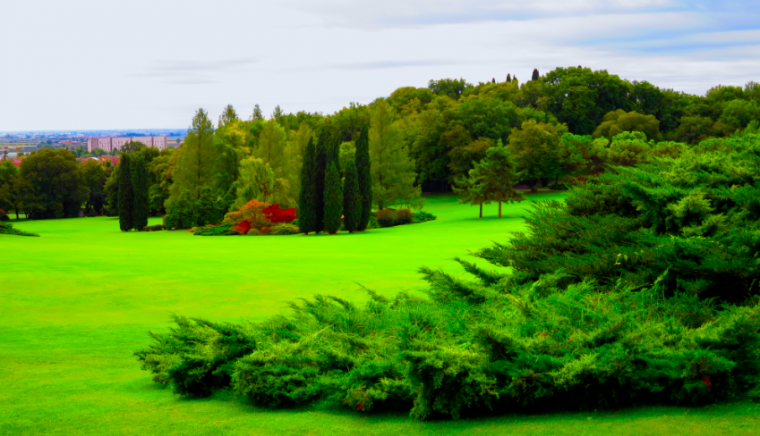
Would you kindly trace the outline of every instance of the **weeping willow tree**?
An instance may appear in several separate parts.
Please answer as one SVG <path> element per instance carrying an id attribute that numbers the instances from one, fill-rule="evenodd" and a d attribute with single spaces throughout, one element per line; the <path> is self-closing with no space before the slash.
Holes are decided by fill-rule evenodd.
<path id="1" fill-rule="evenodd" d="M 283 407 L 313 404 L 359 411 L 406 410 L 416 419 L 465 416 L 486 411 L 499 413 L 589 410 L 644 404 L 698 405 L 745 398 L 760 399 L 760 154 L 760 134 L 707 141 L 675 158 L 665 157 L 643 166 L 612 168 L 605 176 L 568 194 L 565 202 L 541 202 L 527 218 L 527 231 L 513 235 L 510 241 L 481 250 L 478 255 L 503 269 L 483 269 L 466 260 L 456 259 L 470 275 L 464 279 L 426 268 L 419 270 L 429 283 L 426 299 L 404 293 L 389 299 L 368 289 L 369 299 L 364 305 L 327 295 L 291 304 L 292 314 L 257 323 L 237 325 L 175 316 L 176 327 L 167 333 L 151 334 L 152 344 L 135 355 L 156 382 L 170 385 L 176 393 L 201 397 L 228 386 L 258 406 Z"/>
<path id="2" fill-rule="evenodd" d="M 276 177 L 272 168 L 261 159 L 253 157 L 249 157 L 241 161 L 240 170 L 240 175 L 236 190 L 236 199 L 233 205 L 236 209 L 253 199 L 274 204 L 279 204 L 283 207 L 292 207 L 296 204 L 294 200 L 290 195 L 291 190 L 289 180 Z"/>

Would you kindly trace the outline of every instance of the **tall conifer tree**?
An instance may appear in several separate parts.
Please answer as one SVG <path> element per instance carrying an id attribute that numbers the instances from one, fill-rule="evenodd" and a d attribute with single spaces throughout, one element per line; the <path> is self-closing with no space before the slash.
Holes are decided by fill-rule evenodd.
<path id="1" fill-rule="evenodd" d="M 326 170 L 325 175 L 324 202 L 324 230 L 330 234 L 334 234 L 339 230 L 341 223 L 341 217 L 343 206 L 341 180 L 335 161 L 330 161 Z"/>
<path id="2" fill-rule="evenodd" d="M 532 81 L 536 81 L 539 80 L 540 77 L 539 72 L 537 69 L 534 69 L 532 75 Z"/>
<path id="3" fill-rule="evenodd" d="M 322 136 L 319 141 L 316 148 L 315 171 L 315 209 L 315 232 L 320 232 L 324 230 L 324 201 L 325 179 L 328 153 L 325 141 L 326 137 Z"/>
<path id="4" fill-rule="evenodd" d="M 316 170 L 317 159 L 316 158 L 316 148 L 313 138 L 310 138 L 306 147 L 301 170 L 301 186 L 299 198 L 298 221 L 300 230 L 306 234 L 316 230 L 317 219 L 316 214 L 316 199 L 317 195 Z"/>
<path id="5" fill-rule="evenodd" d="M 369 152 L 369 139 L 368 126 L 364 125 L 356 142 L 356 150 L 355 154 L 357 173 L 357 177 L 361 199 L 361 213 L 357 225 L 357 230 L 362 231 L 366 230 L 370 218 L 372 202 L 371 164 Z"/>
<path id="6" fill-rule="evenodd" d="M 118 195 L 119 211 L 119 223 L 121 231 L 130 231 L 134 226 L 134 193 L 132 183 L 132 175 L 130 161 L 130 155 L 127 153 L 121 156 L 120 164 L 119 191 Z"/>
<path id="7" fill-rule="evenodd" d="M 130 158 L 131 172 L 134 204 L 133 213 L 133 226 L 135 230 L 142 231 L 144 227 L 148 225 L 149 205 L 148 186 L 148 179 L 145 161 L 144 157 L 137 154 Z"/>
<path id="8" fill-rule="evenodd" d="M 344 181 L 343 202 L 343 221 L 345 229 L 352 233 L 357 229 L 361 218 L 362 206 L 357 170 L 354 160 L 349 160 L 346 164 Z"/>
<path id="9" fill-rule="evenodd" d="M 171 188 L 171 199 L 176 200 L 179 196 L 181 191 L 187 189 L 193 199 L 197 199 L 201 188 L 205 185 L 214 182 L 215 176 L 213 172 L 217 155 L 214 143 L 214 127 L 207 113 L 203 109 L 199 109 L 193 119 L 192 124 L 184 143 L 178 151 L 179 155 L 172 174 L 174 181 Z"/>

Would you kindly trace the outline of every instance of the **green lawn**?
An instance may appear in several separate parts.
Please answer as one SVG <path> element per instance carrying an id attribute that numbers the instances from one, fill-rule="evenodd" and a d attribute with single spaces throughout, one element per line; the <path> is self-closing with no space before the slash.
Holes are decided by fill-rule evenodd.
<path id="1" fill-rule="evenodd" d="M 253 407 L 225 392 L 204 400 L 183 400 L 151 382 L 148 374 L 140 370 L 131 352 L 148 344 L 147 331 L 167 328 L 170 313 L 232 321 L 260 320 L 285 310 L 285 301 L 321 293 L 359 300 L 366 299 L 357 282 L 387 295 L 403 290 L 413 291 L 424 286 L 415 270 L 422 265 L 462 273 L 451 258 L 507 238 L 508 232 L 522 229 L 521 216 L 528 204 L 505 206 L 505 219 L 495 219 L 495 204 L 486 208 L 487 218 L 477 219 L 477 208 L 457 204 L 451 196 L 428 197 L 425 209 L 440 217 L 437 221 L 349 235 L 254 237 L 197 237 L 187 232 L 120 233 L 114 217 L 14 222 L 16 227 L 41 234 L 39 238 L 0 235 L 0 388 L 0 435 L 32 434 L 259 434 L 263 435 L 340 434 L 507 434 L 511 435 L 618 434 L 626 435 L 687 434 L 695 435 L 756 434 L 760 426 L 760 406 L 748 402 L 700 409 L 652 408 L 611 412 L 537 416 L 518 416 L 448 422 L 415 422 L 402 415 L 372 415 L 314 410 L 266 410 Z M 562 198 L 557 194 L 539 194 L 535 199 Z"/>

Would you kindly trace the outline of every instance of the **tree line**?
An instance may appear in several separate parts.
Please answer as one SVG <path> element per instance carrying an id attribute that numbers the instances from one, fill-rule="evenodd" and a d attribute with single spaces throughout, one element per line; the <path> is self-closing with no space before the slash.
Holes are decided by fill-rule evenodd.
<path id="1" fill-rule="evenodd" d="M 519 194 L 493 191 L 494 182 L 484 183 L 484 173 L 494 174 L 494 164 L 503 169 L 498 178 L 524 184 L 534 190 L 566 180 L 601 173 L 607 165 L 636 165 L 663 156 L 674 156 L 701 140 L 757 132 L 760 118 L 760 86 L 753 81 L 743 87 L 715 86 L 703 96 L 690 95 L 643 82 L 624 80 L 610 73 L 579 67 L 558 68 L 542 76 L 536 70 L 530 80 L 521 84 L 512 74 L 503 82 L 490 81 L 473 85 L 461 79 L 431 80 L 426 88 L 404 87 L 365 106 L 353 103 L 333 114 L 300 112 L 287 114 L 278 106 L 267 120 L 257 105 L 249 118 L 240 117 L 232 106 L 226 107 L 215 125 L 202 109 L 195 114 L 184 145 L 176 150 L 146 150 L 137 145 L 126 152 L 143 154 L 147 177 L 149 214 L 166 214 L 187 190 L 186 200 L 197 203 L 202 195 L 223 213 L 254 199 L 296 208 L 300 202 L 308 144 L 328 150 L 342 182 L 352 159 L 358 172 L 369 171 L 372 206 L 380 209 L 400 205 L 418 206 L 422 192 L 456 190 L 469 203 L 518 200 Z M 36 218 L 75 216 L 83 206 L 87 214 L 119 215 L 119 165 L 97 169 L 98 162 L 78 163 L 66 150 L 41 150 L 26 158 L 17 170 L 5 161 L 0 166 L 0 207 Z M 356 154 L 362 132 L 366 128 L 370 159 L 362 164 Z M 506 153 L 492 152 L 490 164 L 485 161 L 491 148 L 506 148 Z M 322 169 L 318 169 L 317 188 L 322 189 Z M 495 163 L 504 153 L 509 162 Z"/>

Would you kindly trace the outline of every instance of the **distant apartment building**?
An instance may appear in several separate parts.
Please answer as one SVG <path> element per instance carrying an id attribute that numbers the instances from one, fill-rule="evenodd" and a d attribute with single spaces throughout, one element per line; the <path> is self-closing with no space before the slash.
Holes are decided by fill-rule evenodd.
<path id="1" fill-rule="evenodd" d="M 126 144 L 130 142 L 139 142 L 156 148 L 160 150 L 167 148 L 167 138 L 164 136 L 155 136 L 153 137 L 90 137 L 87 141 L 87 151 L 91 152 L 95 149 L 101 149 L 107 152 L 111 152 L 115 149 L 121 149 Z"/>

